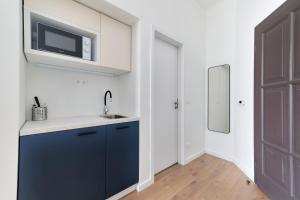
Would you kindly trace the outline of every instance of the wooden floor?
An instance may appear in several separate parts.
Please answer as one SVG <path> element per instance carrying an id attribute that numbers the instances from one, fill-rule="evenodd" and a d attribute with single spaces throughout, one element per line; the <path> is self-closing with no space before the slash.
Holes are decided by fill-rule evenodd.
<path id="1" fill-rule="evenodd" d="M 233 163 L 208 155 L 204 155 L 185 166 L 176 165 L 162 172 L 155 177 L 155 184 L 140 193 L 134 192 L 123 198 L 125 200 L 182 200 L 180 199 L 189 200 L 269 200 L 269 198 L 263 194 L 257 186 L 253 183 L 247 184 L 247 178 Z"/>

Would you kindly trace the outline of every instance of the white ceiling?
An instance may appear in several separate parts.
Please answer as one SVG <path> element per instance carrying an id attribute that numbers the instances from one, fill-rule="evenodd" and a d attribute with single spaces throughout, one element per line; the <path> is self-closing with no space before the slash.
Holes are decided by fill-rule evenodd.
<path id="1" fill-rule="evenodd" d="M 219 1 L 220 0 L 196 0 L 203 8 L 207 8 Z"/>

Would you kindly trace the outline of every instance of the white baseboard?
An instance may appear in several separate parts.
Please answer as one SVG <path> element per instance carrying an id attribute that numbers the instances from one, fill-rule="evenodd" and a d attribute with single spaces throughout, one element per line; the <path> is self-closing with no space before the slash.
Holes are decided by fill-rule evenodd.
<path id="1" fill-rule="evenodd" d="M 233 162 L 234 159 L 231 157 L 225 156 L 215 152 L 208 150 L 206 150 L 205 153 L 216 157 L 220 158 L 224 160 L 226 160 L 230 162 Z"/>
<path id="2" fill-rule="evenodd" d="M 184 165 L 185 165 L 198 158 L 204 154 L 205 152 L 206 151 L 201 151 L 199 152 L 194 154 L 185 159 Z"/>
<path id="3" fill-rule="evenodd" d="M 130 187 L 115 195 L 107 199 L 108 200 L 116 200 L 120 199 L 125 196 L 134 191 L 137 189 L 137 185 L 134 185 Z"/>
<path id="4" fill-rule="evenodd" d="M 153 184 L 154 184 L 154 178 L 151 178 L 147 179 L 147 180 L 143 182 L 138 184 L 137 187 L 137 191 L 140 192 L 147 188 Z"/>
<path id="5" fill-rule="evenodd" d="M 149 178 L 143 182 L 138 184 L 137 187 L 137 191 L 140 192 L 144 190 L 150 186 L 154 184 L 154 177 L 150 178 L 152 177 Z M 202 151 L 197 153 L 196 153 L 190 156 L 186 159 L 185 160 L 184 164 L 182 165 L 185 165 L 196 159 L 201 156 L 206 152 Z"/>

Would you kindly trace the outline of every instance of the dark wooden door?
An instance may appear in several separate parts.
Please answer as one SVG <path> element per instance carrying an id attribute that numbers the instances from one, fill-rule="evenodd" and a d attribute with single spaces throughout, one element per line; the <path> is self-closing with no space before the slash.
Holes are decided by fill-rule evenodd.
<path id="1" fill-rule="evenodd" d="M 260 24 L 256 27 L 255 36 L 255 118 L 254 122 L 255 138 L 255 181 L 262 190 L 274 200 L 300 200 L 300 0 L 288 0 L 278 9 Z"/>

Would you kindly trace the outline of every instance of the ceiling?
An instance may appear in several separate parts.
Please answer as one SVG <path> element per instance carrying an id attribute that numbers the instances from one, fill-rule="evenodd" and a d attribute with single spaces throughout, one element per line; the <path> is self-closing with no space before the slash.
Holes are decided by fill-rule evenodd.
<path id="1" fill-rule="evenodd" d="M 196 0 L 203 8 L 207 8 L 219 1 L 220 0 Z"/>

